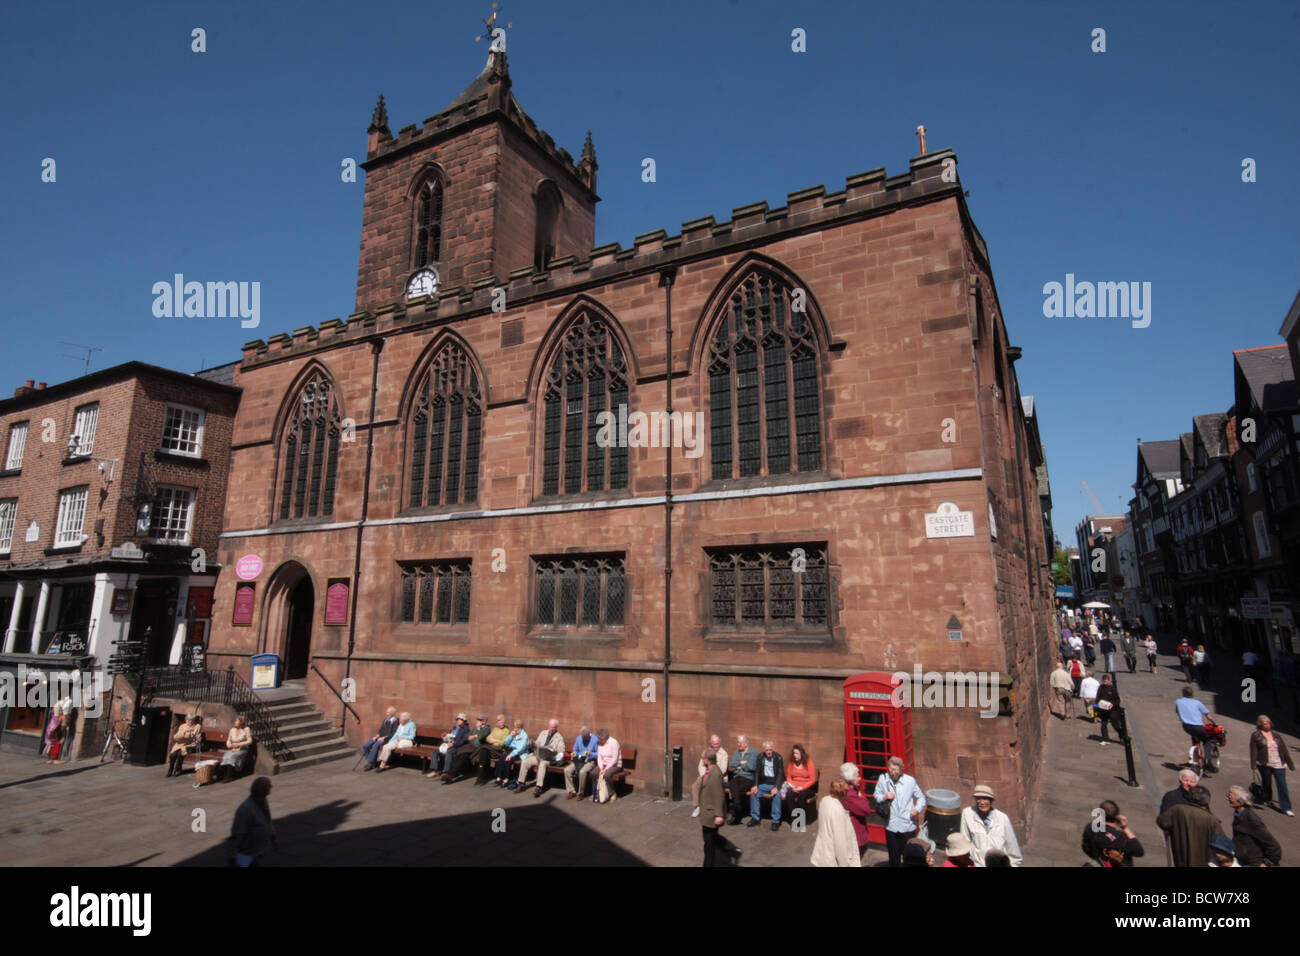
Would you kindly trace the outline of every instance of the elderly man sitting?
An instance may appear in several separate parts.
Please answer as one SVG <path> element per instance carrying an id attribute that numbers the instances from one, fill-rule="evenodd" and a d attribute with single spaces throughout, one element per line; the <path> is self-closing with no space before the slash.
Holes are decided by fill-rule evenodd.
<path id="1" fill-rule="evenodd" d="M 558 730 L 559 721 L 553 718 L 549 721 L 548 729 L 539 736 L 535 742 L 535 749 L 522 758 L 519 771 L 517 793 L 521 794 L 525 792 L 527 778 L 530 771 L 535 769 L 536 775 L 534 790 L 534 797 L 540 797 L 545 787 L 545 777 L 547 766 L 552 765 L 558 766 L 564 762 L 565 740 Z"/>
<path id="2" fill-rule="evenodd" d="M 385 770 L 394 750 L 409 749 L 413 747 L 416 734 L 416 726 L 412 720 L 409 712 L 402 712 L 399 716 L 399 723 L 392 738 L 381 749 L 379 753 L 379 764 L 376 772 L 381 772 Z"/>

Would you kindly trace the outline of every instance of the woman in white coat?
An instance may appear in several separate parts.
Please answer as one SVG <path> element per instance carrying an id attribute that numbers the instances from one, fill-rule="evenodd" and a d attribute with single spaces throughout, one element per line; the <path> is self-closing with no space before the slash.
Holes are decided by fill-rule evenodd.
<path id="1" fill-rule="evenodd" d="M 850 816 L 842 801 L 849 787 L 842 779 L 831 782 L 829 794 L 820 800 L 818 806 L 818 832 L 811 858 L 812 865 L 830 867 L 858 867 L 862 865 L 857 840 Z"/>
<path id="2" fill-rule="evenodd" d="M 1017 867 L 1021 865 L 1022 855 L 1009 817 L 1001 811 L 993 808 L 994 794 L 991 788 L 985 785 L 977 785 L 973 792 L 975 806 L 965 808 L 962 812 L 960 822 L 960 832 L 972 845 L 971 858 L 975 867 L 985 867 L 985 856 L 991 851 L 1000 851 L 1008 857 L 1012 866 Z"/>

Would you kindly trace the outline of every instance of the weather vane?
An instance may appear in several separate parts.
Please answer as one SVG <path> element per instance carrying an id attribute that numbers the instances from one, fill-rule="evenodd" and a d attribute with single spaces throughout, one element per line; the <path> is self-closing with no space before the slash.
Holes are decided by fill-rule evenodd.
<path id="1" fill-rule="evenodd" d="M 490 42 L 490 52 L 505 52 L 506 40 L 505 30 L 510 28 L 512 24 L 508 22 L 504 28 L 494 26 L 500 14 L 497 2 L 493 2 L 491 16 L 483 21 L 485 25 L 485 33 L 475 38 L 475 42 L 487 38 Z"/>

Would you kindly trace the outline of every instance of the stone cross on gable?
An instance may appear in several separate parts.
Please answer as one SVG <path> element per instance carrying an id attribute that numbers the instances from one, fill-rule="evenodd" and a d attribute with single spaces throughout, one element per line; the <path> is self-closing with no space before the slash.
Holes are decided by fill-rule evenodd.
<path id="1" fill-rule="evenodd" d="M 512 24 L 508 23 L 503 27 L 494 26 L 500 13 L 497 2 L 493 2 L 491 16 L 484 20 L 485 28 L 485 33 L 475 38 L 476 42 L 485 38 L 490 41 L 490 53 L 499 52 L 504 53 L 506 49 L 506 35 L 505 30 L 510 28 Z"/>

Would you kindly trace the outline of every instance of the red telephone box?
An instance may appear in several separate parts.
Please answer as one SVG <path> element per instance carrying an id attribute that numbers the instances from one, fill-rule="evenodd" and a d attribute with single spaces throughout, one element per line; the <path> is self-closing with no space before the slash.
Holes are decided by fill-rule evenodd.
<path id="1" fill-rule="evenodd" d="M 886 773 L 889 756 L 902 756 L 907 773 L 913 772 L 913 743 L 909 707 L 894 705 L 894 684 L 890 673 L 862 673 L 844 681 L 845 759 L 858 767 L 865 794 L 871 799 L 879 775 Z M 869 839 L 874 843 L 886 843 L 884 820 L 874 814 L 868 824 Z"/>

